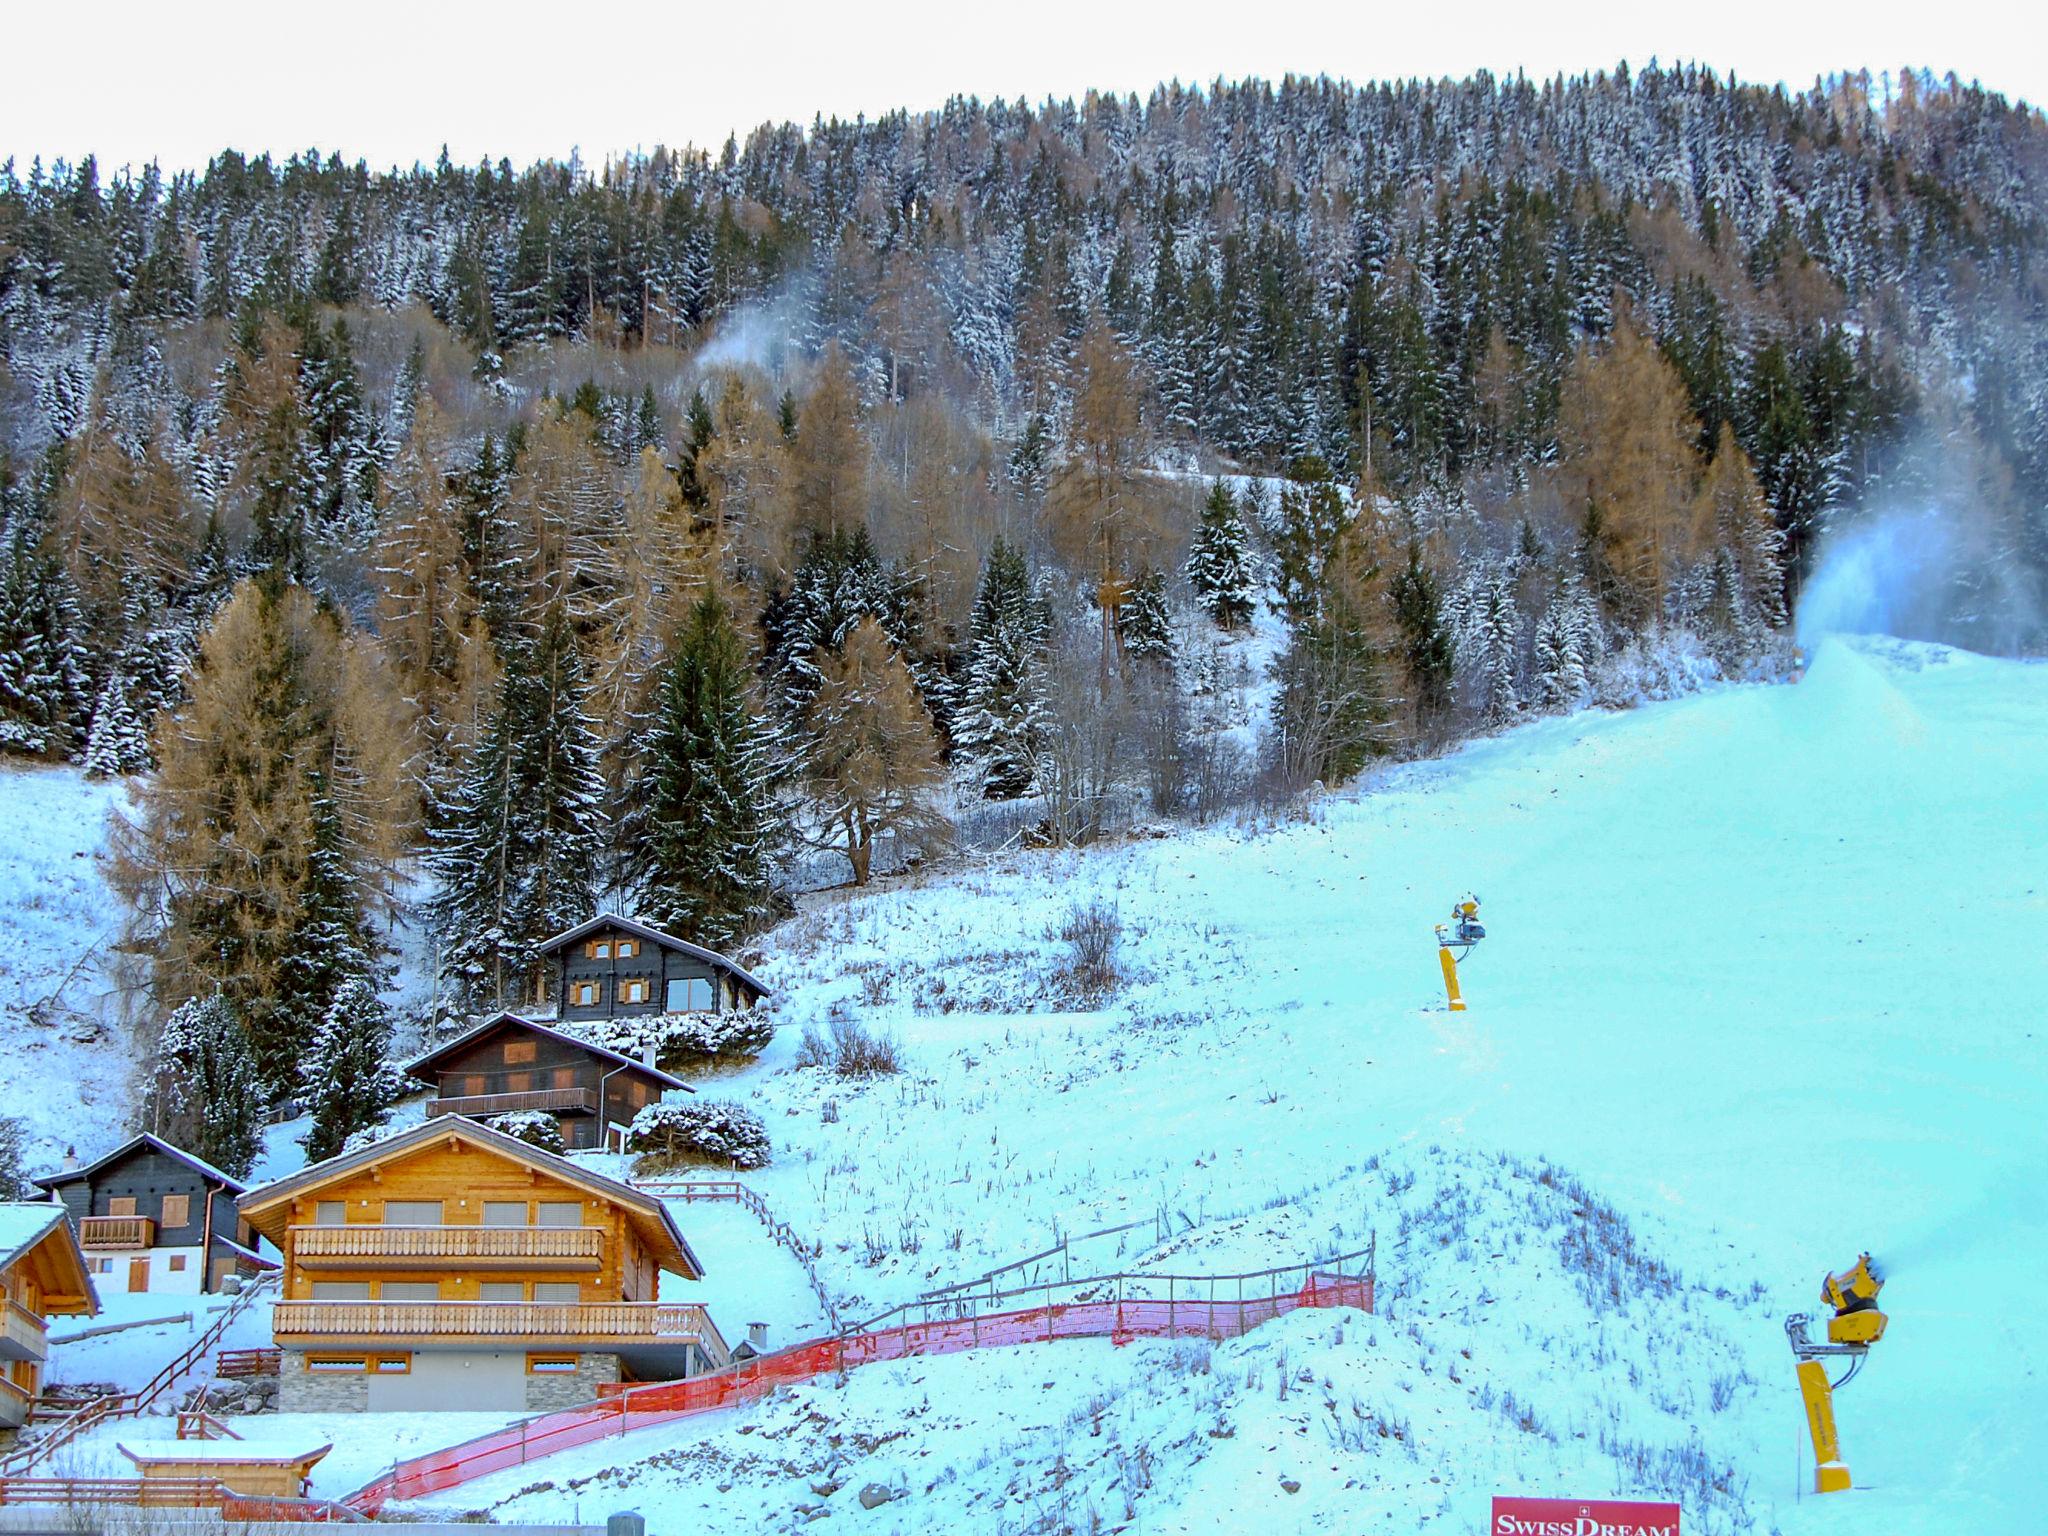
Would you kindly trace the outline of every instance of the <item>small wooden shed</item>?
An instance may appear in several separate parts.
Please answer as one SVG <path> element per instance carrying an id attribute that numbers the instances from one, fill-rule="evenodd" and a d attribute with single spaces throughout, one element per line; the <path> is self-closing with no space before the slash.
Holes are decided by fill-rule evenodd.
<path id="1" fill-rule="evenodd" d="M 141 1479 L 188 1482 L 194 1479 L 213 1479 L 235 1493 L 253 1497 L 302 1498 L 308 1492 L 311 1469 L 332 1450 L 332 1443 L 290 1452 L 234 1440 L 186 1439 L 117 1444 L 118 1451 L 136 1465 Z"/>

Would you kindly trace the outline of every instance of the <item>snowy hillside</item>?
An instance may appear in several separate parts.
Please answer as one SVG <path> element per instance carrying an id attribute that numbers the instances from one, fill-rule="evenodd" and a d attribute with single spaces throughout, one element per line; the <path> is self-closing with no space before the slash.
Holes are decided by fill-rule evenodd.
<path id="1" fill-rule="evenodd" d="M 4 1112 L 22 1119 L 28 1133 L 27 1164 L 34 1169 L 57 1166 L 67 1145 L 88 1159 L 123 1140 L 130 1111 L 129 1055 L 119 1026 L 120 1004 L 107 968 L 121 915 L 96 862 L 105 841 L 107 815 L 123 793 L 117 784 L 87 782 L 76 769 L 0 766 L 0 1089 L 4 1089 Z"/>
<path id="2" fill-rule="evenodd" d="M 1825 642 L 1797 687 L 1737 687 L 1629 713 L 1550 720 L 1399 770 L 1275 826 L 1204 830 L 1076 854 L 1019 854 L 814 902 L 764 943 L 781 1031 L 761 1064 L 699 1088 L 752 1102 L 769 1120 L 777 1161 L 747 1181 L 824 1250 L 819 1268 L 849 1319 L 1106 1226 L 1136 1229 L 1072 1244 L 1072 1269 L 1230 1273 L 1378 1244 L 1381 1314 L 1303 1313 L 1224 1345 L 1078 1342 L 872 1366 L 742 1409 L 644 1431 L 446 1491 L 431 1507 L 558 1520 L 638 1506 L 654 1521 L 785 1529 L 823 1509 L 879 1532 L 1477 1530 L 1492 1492 L 1679 1497 L 1691 1532 L 2016 1532 L 2034 1529 L 2025 1472 L 2045 1452 L 2043 1348 L 1983 1282 L 2048 1262 L 2042 1115 L 2048 668 L 1893 642 Z M 1782 1317 L 1815 1306 L 1819 1277 L 1869 1247 L 1887 1269 L 1891 1331 L 1836 1406 L 1859 1493 L 1815 1501 Z M 805 1292 L 736 1209 L 679 1206 L 722 1322 L 771 1317 L 777 1345 L 817 1325 Z M 900 1043 L 904 1073 L 859 1084 L 793 1065 L 805 1029 L 851 1019 Z M 1430 926 L 1469 887 L 1492 934 L 1465 967 L 1468 1014 L 1444 1011 Z M 1058 935 L 1076 909 L 1100 903 L 1119 914 L 1118 983 L 1090 992 Z M 419 1415 L 387 1428 L 409 1452 L 476 1432 L 466 1416 Z M 316 1492 L 344 1494 L 378 1458 L 363 1449 L 324 1468 Z M 290 1438 L 309 1426 L 248 1419 L 252 1438 Z"/>
<path id="3" fill-rule="evenodd" d="M 1384 1274 L 1443 1349 L 1510 1335 L 1567 1342 L 1523 1377 L 1490 1363 L 1561 1437 L 1560 1473 L 1507 1478 L 1469 1457 L 1425 1455 L 1467 1523 L 1496 1483 L 1605 1492 L 1595 1406 L 1558 1378 L 1641 1374 L 1651 1410 L 1619 1421 L 1619 1434 L 1682 1447 L 1685 1425 L 1743 1489 L 1708 1528 L 1842 1530 L 1876 1513 L 1893 1530 L 2022 1529 L 2021 1471 L 2040 1450 L 2041 1350 L 1989 1311 L 1975 1277 L 2048 1257 L 2039 1186 L 2044 887 L 2048 669 L 1926 647 L 1828 642 L 1799 687 L 1731 689 L 1630 714 L 1545 721 L 1326 803 L 1311 822 L 1003 864 L 817 907 L 770 943 L 785 1028 L 767 1062 L 738 1086 L 770 1112 L 781 1155 L 755 1182 L 789 1220 L 827 1236 L 826 1273 L 857 1311 L 1160 1206 L 1201 1230 L 1306 1196 L 1282 1234 L 1204 1252 L 1200 1268 L 1240 1268 L 1378 1230 Z M 1404 1205 L 1357 1168 L 1378 1156 L 1426 1176 L 1436 1144 L 1476 1167 L 1496 1153 L 1565 1168 L 1636 1230 L 1637 1262 L 1675 1270 L 1679 1304 L 1627 1263 L 1604 1302 L 1548 1294 L 1498 1233 L 1538 1235 L 1514 1184 L 1467 1183 L 1484 1236 L 1460 1234 L 1447 1264 L 1400 1245 Z M 1890 1266 L 1893 1331 L 1840 1406 L 1849 1457 L 1871 1494 L 1795 1506 L 1801 1420 L 1779 1319 L 1814 1303 L 1819 1276 L 1869 1246 Z M 854 1016 L 902 1041 L 908 1072 L 865 1088 L 785 1071 L 804 1023 Z M 1074 904 L 1100 897 L 1122 913 L 1124 984 L 1107 1004 L 1076 1007 L 1054 934 Z M 1430 927 L 1467 886 L 1481 893 L 1492 936 L 1467 966 L 1468 1015 L 1442 1011 Z M 1289 1503 L 1299 1529 L 1327 1528 L 1313 1505 Z M 1628 1318 L 1612 1342 L 1595 1319 Z"/>

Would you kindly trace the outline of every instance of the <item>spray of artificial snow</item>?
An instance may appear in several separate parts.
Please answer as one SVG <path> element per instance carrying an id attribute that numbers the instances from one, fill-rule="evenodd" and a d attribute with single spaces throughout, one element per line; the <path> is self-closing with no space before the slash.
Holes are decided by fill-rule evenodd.
<path id="1" fill-rule="evenodd" d="M 1799 644 L 1809 651 L 1829 634 L 1875 634 L 1950 644 L 1991 654 L 2021 654 L 2039 647 L 2047 630 L 2036 579 L 2015 561 L 1966 508 L 1924 506 L 1874 512 L 1829 535 L 1820 545 L 1812 575 L 1802 591 L 1796 615 Z"/>

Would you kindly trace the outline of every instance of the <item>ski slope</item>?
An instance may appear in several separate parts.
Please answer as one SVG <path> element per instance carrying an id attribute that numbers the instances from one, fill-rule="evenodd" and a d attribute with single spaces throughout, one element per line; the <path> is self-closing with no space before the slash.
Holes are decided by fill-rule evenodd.
<path id="1" fill-rule="evenodd" d="M 1544 720 L 1377 778 L 1280 823 L 956 865 L 889 888 L 821 897 L 764 942 L 781 1030 L 759 1066 L 703 1088 L 754 1102 L 776 1138 L 776 1163 L 747 1180 L 824 1249 L 819 1267 L 850 1318 L 1097 1228 L 1142 1218 L 1139 1230 L 1075 1246 L 1076 1266 L 1226 1273 L 1379 1242 L 1383 1317 L 1299 1316 L 1223 1346 L 1081 1342 L 872 1367 L 705 1420 L 656 1428 L 448 1491 L 433 1506 L 544 1521 L 638 1506 L 652 1521 L 790 1528 L 822 1508 L 880 1532 L 1121 1528 L 1143 1531 L 1479 1530 L 1492 1493 L 1679 1496 L 1690 1533 L 2036 1531 L 2030 1473 L 2048 1451 L 2043 1345 L 2010 1299 L 2048 1260 L 2041 999 L 2048 979 L 2048 667 L 1899 642 L 1828 640 L 1798 685 L 1734 687 L 1630 712 Z M 1816 1501 L 1782 1321 L 1866 1246 L 1887 1270 L 1891 1330 L 1836 1406 L 1858 1492 Z M 803 1027 L 850 1017 L 901 1041 L 905 1073 L 857 1085 L 791 1067 Z M 1107 999 L 1076 995 L 1056 933 L 1074 904 L 1101 899 L 1122 915 L 1121 984 Z M 1467 1014 L 1444 1012 L 1430 929 L 1463 889 L 1479 892 L 1490 936 L 1466 966 Z M 687 1206 L 677 1213 L 734 1309 L 758 1258 Z M 378 1424 L 376 1441 L 411 1452 L 471 1432 L 443 1415 Z M 368 1449 L 321 1485 L 328 1494 L 376 1458 Z M 878 1510 L 856 1502 L 870 1482 L 893 1494 Z"/>
<path id="2" fill-rule="evenodd" d="M 2048 815 L 2048 668 L 1898 642 L 1828 640 L 1797 687 L 1736 687 L 1633 712 L 1538 722 L 1323 803 L 1307 822 L 1004 863 L 818 907 L 769 944 L 786 1026 L 854 1014 L 904 1042 L 906 1076 L 861 1088 L 785 1071 L 795 1026 L 747 1081 L 779 1138 L 778 1163 L 755 1182 L 797 1226 L 826 1235 L 828 1280 L 875 1307 L 1051 1239 L 1165 1206 L 1203 1229 L 1308 1191 L 1341 1201 L 1348 1230 L 1392 1225 L 1383 1191 L 1347 1171 L 1386 1153 L 1429 1161 L 1426 1148 L 1549 1160 L 1613 1204 L 1663 1264 L 1755 1304 L 1714 1324 L 1741 1328 L 1748 1385 L 1696 1422 L 1700 1439 L 1742 1474 L 1747 1529 L 1793 1532 L 2033 1529 L 2027 1472 L 2048 1448 L 2042 1344 L 2011 1312 L 1998 1282 L 2048 1262 L 2041 1044 Z M 1868 1247 L 1889 1267 L 1893 1329 L 1839 1406 L 1849 1463 L 1870 1491 L 1825 1503 L 1794 1498 L 1806 1460 L 1781 1316 L 1816 1305 L 1819 1277 Z M 1072 903 L 1094 895 L 1119 905 L 1128 983 L 1110 1004 L 1077 1012 L 1062 996 L 1054 931 Z M 1491 936 L 1467 966 L 1468 1014 L 1443 1012 L 1430 929 L 1464 888 L 1479 891 Z M 1637 1367 L 1703 1404 L 1716 1363 L 1680 1333 Z M 1472 1519 L 1492 1481 L 1447 1460 Z M 1260 1257 L 1252 1246 L 1214 1252 L 1210 1269 Z M 1552 1338 L 1569 1343 L 1586 1319 L 1559 1315 Z M 1512 1305 L 1510 1259 L 1493 1289 Z"/>

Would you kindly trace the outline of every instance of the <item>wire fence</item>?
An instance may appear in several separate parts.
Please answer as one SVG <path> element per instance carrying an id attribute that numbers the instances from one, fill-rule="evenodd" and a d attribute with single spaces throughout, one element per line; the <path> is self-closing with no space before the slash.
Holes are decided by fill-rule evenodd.
<path id="1" fill-rule="evenodd" d="M 1242 1274 L 1209 1276 L 1127 1273 L 907 1302 L 848 1332 L 752 1359 L 720 1372 L 676 1382 L 632 1388 L 578 1407 L 525 1420 L 472 1440 L 404 1461 L 342 1502 L 372 1516 L 388 1503 L 415 1499 L 573 1448 L 757 1399 L 774 1390 L 881 1361 L 1058 1340 L 1107 1337 L 1120 1344 L 1136 1338 L 1230 1338 L 1297 1309 L 1345 1306 L 1374 1309 L 1376 1244 L 1349 1254 Z"/>

